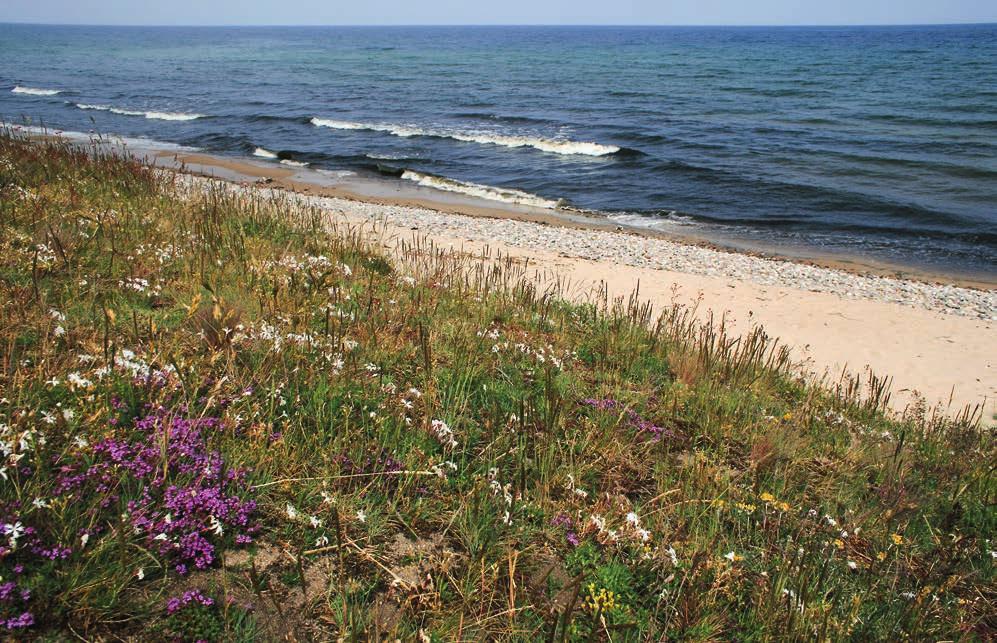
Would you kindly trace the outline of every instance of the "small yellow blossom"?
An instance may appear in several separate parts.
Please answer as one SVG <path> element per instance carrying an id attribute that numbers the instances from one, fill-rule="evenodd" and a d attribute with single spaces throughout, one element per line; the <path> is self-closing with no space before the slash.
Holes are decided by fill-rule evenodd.
<path id="1" fill-rule="evenodd" d="M 903 544 L 904 540 L 903 536 L 899 534 L 895 533 L 891 535 L 891 538 L 894 544 L 899 546 Z"/>
<path id="2" fill-rule="evenodd" d="M 786 412 L 782 417 L 783 420 L 788 422 L 788 421 L 792 420 L 793 416 L 791 412 Z"/>
<path id="3" fill-rule="evenodd" d="M 590 583 L 587 588 L 589 596 L 585 604 L 588 609 L 594 613 L 601 612 L 608 612 L 618 608 L 626 610 L 626 607 L 617 602 L 615 593 L 605 588 L 599 588 L 597 592 L 595 583 Z"/>
<path id="4" fill-rule="evenodd" d="M 789 511 L 791 507 L 788 502 L 780 501 L 782 502 L 777 502 L 775 505 L 779 510 L 785 512 L 785 511 Z"/>
<path id="5" fill-rule="evenodd" d="M 879 551 L 876 556 L 877 560 L 881 562 L 885 560 L 887 556 L 886 552 L 882 551 Z"/>
<path id="6" fill-rule="evenodd" d="M 835 539 L 833 542 L 836 548 L 840 549 L 844 549 L 845 543 L 840 539 Z"/>
<path id="7" fill-rule="evenodd" d="M 767 492 L 763 492 L 759 497 L 763 501 L 767 503 L 771 503 L 776 501 L 776 498 L 772 494 Z"/>
<path id="8" fill-rule="evenodd" d="M 737 502 L 735 506 L 739 509 L 749 513 L 755 511 L 756 505 Z"/>

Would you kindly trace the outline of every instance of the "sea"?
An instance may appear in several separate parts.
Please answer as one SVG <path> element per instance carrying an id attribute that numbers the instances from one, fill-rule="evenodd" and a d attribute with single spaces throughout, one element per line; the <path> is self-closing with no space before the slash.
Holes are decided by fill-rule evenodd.
<path id="1" fill-rule="evenodd" d="M 997 278 L 997 25 L 854 27 L 94 27 L 0 24 L 0 118 L 9 123 L 122 136 L 227 156 L 374 177 L 537 208 L 575 208 L 630 226 L 743 243 L 798 255 L 833 256 L 991 281 Z"/>

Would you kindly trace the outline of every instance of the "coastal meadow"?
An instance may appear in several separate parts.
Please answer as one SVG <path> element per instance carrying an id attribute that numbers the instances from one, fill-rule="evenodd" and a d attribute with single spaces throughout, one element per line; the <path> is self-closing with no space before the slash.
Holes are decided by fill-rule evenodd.
<path id="1" fill-rule="evenodd" d="M 358 228 L 269 192 L 235 191 L 92 146 L 29 138 L 8 128 L 0 140 L 0 634 L 15 639 L 214 641 L 289 640 L 545 640 L 990 639 L 997 635 L 997 447 L 978 408 L 947 416 L 918 404 L 891 416 L 887 379 L 845 376 L 836 383 L 803 378 L 783 347 L 761 329 L 739 338 L 678 305 L 656 314 L 637 296 L 615 301 L 596 291 L 587 303 L 568 302 L 558 281 L 542 282 L 514 258 L 439 250 L 427 239 L 388 239 L 376 227 Z"/>

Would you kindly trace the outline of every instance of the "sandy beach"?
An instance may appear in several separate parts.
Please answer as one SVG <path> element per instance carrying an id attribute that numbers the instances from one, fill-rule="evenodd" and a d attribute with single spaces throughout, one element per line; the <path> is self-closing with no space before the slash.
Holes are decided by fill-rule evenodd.
<path id="1" fill-rule="evenodd" d="M 639 295 L 659 310 L 674 303 L 695 307 L 700 319 L 721 318 L 739 334 L 759 325 L 789 347 L 804 372 L 837 383 L 843 372 L 892 377 L 891 407 L 900 413 L 920 395 L 931 406 L 951 415 L 968 406 L 982 405 L 984 422 L 992 423 L 997 412 L 997 293 L 990 284 L 926 281 L 885 276 L 888 271 L 871 266 L 823 265 L 728 251 L 705 244 L 647 234 L 622 233 L 606 222 L 564 219 L 502 208 L 487 202 L 470 205 L 439 200 L 356 194 L 348 190 L 302 182 L 292 170 L 201 155 L 173 158 L 198 174 L 224 178 L 232 188 L 286 192 L 303 205 L 322 208 L 335 220 L 376 230 L 387 247 L 423 236 L 439 247 L 474 253 L 505 254 L 529 263 L 538 280 L 567 279 L 573 296 L 581 300 L 604 286 L 611 296 L 627 296 L 639 287 Z"/>

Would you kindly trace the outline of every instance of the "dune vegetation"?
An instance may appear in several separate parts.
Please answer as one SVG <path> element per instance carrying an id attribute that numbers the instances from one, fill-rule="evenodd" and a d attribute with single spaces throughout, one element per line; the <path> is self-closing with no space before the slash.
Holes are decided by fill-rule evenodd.
<path id="1" fill-rule="evenodd" d="M 440 251 L 426 240 L 388 238 L 250 189 L 235 191 L 88 147 L 3 132 L 0 142 L 0 632 L 17 639 L 249 640 L 542 640 L 989 639 L 997 635 L 995 436 L 972 408 L 953 418 L 919 406 L 895 418 L 886 413 L 887 380 L 812 381 L 799 375 L 784 350 L 761 330 L 740 338 L 678 306 L 656 314 L 639 299 L 567 302 L 557 281 L 543 283 L 515 260 Z"/>

